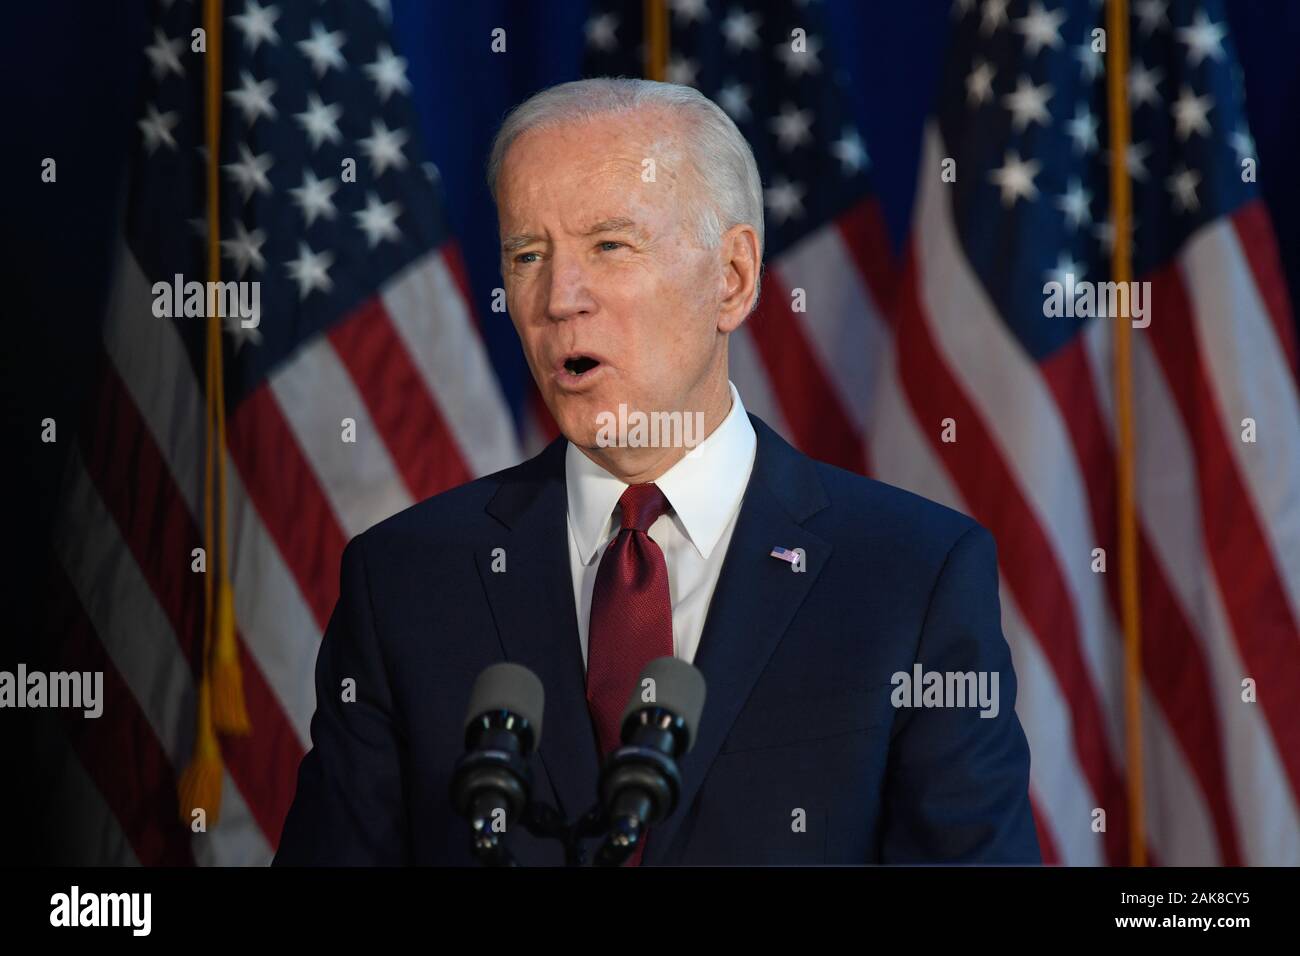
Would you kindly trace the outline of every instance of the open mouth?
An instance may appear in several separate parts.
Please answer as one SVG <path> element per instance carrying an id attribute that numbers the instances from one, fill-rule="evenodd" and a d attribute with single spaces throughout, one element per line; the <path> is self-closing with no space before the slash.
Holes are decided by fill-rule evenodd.
<path id="1" fill-rule="evenodd" d="M 578 355 L 566 359 L 563 366 L 567 373 L 575 377 L 579 377 L 599 366 L 600 362 L 592 357 L 583 355 Z"/>

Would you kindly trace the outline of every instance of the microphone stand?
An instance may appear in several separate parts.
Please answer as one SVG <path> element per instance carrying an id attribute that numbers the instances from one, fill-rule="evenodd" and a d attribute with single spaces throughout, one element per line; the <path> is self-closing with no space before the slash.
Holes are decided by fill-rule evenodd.
<path id="1" fill-rule="evenodd" d="M 565 866 L 621 866 L 645 840 L 648 829 L 635 821 L 647 815 L 653 803 L 670 809 L 675 806 L 680 786 L 679 770 L 674 759 L 653 748 L 628 743 L 611 754 L 602 775 L 601 795 L 606 795 L 606 784 L 612 773 L 619 773 L 624 780 L 633 779 L 642 785 L 641 793 L 622 796 L 615 807 L 607 809 L 603 800 L 595 804 L 571 826 L 552 805 L 539 802 L 528 802 L 519 822 L 530 833 L 539 838 L 560 840 L 565 849 Z M 605 839 L 589 863 L 582 841 L 603 835 Z M 516 865 L 498 863 L 497 853 L 508 853 L 503 844 L 486 856 L 479 855 L 476 842 L 476 854 L 486 865 Z M 500 844 L 499 835 L 494 833 L 492 843 Z M 628 813 L 635 806 L 638 812 Z"/>
<path id="2" fill-rule="evenodd" d="M 520 823 L 532 835 L 540 838 L 557 840 L 564 846 L 566 867 L 581 867 L 589 865 L 582 841 L 604 834 L 609 829 L 604 809 L 598 804 L 593 806 L 572 825 L 551 805 L 540 802 L 531 802 L 526 808 Z M 480 857 L 486 865 L 499 865 L 488 860 Z M 511 856 L 511 862 L 504 865 L 517 865 Z"/>

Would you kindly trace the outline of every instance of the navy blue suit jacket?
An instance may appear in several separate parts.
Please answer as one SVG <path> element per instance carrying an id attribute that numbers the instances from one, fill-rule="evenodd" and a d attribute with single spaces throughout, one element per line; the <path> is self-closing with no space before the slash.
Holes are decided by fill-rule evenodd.
<path id="1" fill-rule="evenodd" d="M 1000 625 L 995 547 L 991 536 L 970 518 L 904 491 L 808 458 L 751 414 L 758 440 L 755 463 L 694 661 L 707 680 L 707 699 L 696 744 L 682 761 L 683 791 L 676 813 L 651 830 L 643 864 L 1038 863 L 1040 856 L 1028 800 L 1029 751 L 1014 709 L 1016 682 Z M 475 675 L 495 661 L 517 661 L 539 674 L 546 691 L 543 739 L 532 759 L 535 795 L 574 819 L 596 801 L 598 746 L 586 704 L 566 529 L 565 442 L 561 437 L 529 461 L 423 501 L 353 538 L 342 554 L 341 592 L 316 664 L 317 710 L 275 864 L 471 864 L 467 826 L 448 805 L 449 775 L 463 747 L 463 720 Z M 920 662 L 926 671 L 998 671 L 1001 697 L 996 718 L 981 718 L 977 708 L 895 708 L 891 677 Z M 522 865 L 563 864 L 561 847 L 516 827 L 509 844 Z M 769 555 L 774 546 L 805 550 L 805 571 Z M 356 701 L 341 700 L 346 678 L 356 680 Z M 493 572 L 493 551 L 503 548 L 506 570 Z"/>

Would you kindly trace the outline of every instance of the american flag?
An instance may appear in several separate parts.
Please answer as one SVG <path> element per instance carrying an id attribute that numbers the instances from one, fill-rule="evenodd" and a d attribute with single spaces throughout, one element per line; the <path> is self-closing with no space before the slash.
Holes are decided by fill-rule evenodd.
<path id="1" fill-rule="evenodd" d="M 667 80 L 694 85 L 725 108 L 754 147 L 765 187 L 768 245 L 760 309 L 731 340 L 732 375 L 750 408 L 813 456 L 870 474 L 971 514 L 993 531 L 999 546 L 1003 623 L 1021 685 L 1016 707 L 1032 747 L 1031 795 L 1045 861 L 1080 865 L 1128 863 L 1123 651 L 1119 601 L 1111 319 L 1046 317 L 1044 283 L 1111 278 L 1105 54 L 1093 46 L 1105 14 L 1094 1 L 958 0 L 935 112 L 925 130 L 912 231 L 896 269 L 870 181 L 868 151 L 843 106 L 852 95 L 831 59 L 817 4 L 673 2 Z M 1254 159 L 1226 19 L 1219 4 L 1139 0 L 1132 9 L 1129 87 L 1136 279 L 1151 281 L 1151 326 L 1134 331 L 1147 861 L 1162 864 L 1300 863 L 1300 416 L 1291 315 L 1267 216 L 1242 161 Z M 641 20 L 638 3 L 600 4 L 588 25 L 589 73 L 637 73 Z M 1241 441 L 1247 417 L 1260 429 L 1255 443 Z"/>
<path id="2" fill-rule="evenodd" d="M 1046 316 L 1045 282 L 1112 279 L 1106 71 L 1115 63 L 1094 44 L 1105 23 L 1100 4 L 962 0 L 954 5 L 952 40 L 935 110 L 924 133 L 918 193 L 892 324 L 876 336 L 879 362 L 869 429 L 875 474 L 970 513 L 993 532 L 999 545 L 1003 623 L 1021 686 L 1017 706 L 1032 752 L 1031 791 L 1045 860 L 1076 864 L 1127 863 L 1129 846 L 1116 517 L 1113 319 Z M 1163 864 L 1296 864 L 1300 859 L 1300 425 L 1291 317 L 1269 224 L 1252 178 L 1253 148 L 1244 120 L 1242 87 L 1222 8 L 1218 2 L 1139 0 L 1132 7 L 1127 95 L 1132 131 L 1125 164 L 1133 188 L 1133 278 L 1150 283 L 1148 327 L 1132 329 L 1146 840 L 1148 861 Z M 1105 810 L 1105 832 L 1093 830 L 1096 809 Z M 1109 560 L 1103 573 L 1094 554 L 1099 547 Z M 955 182 L 940 174 L 951 159 Z"/>
<path id="3" fill-rule="evenodd" d="M 196 677 L 202 664 L 204 577 L 191 571 L 192 549 L 203 546 L 204 318 L 158 318 L 153 311 L 154 282 L 206 281 L 204 78 L 210 53 L 193 49 L 204 4 L 158 1 L 144 51 L 148 74 L 140 109 L 117 277 L 103 342 L 102 381 L 69 468 L 66 505 L 56 539 L 60 665 L 105 672 L 105 713 L 98 721 L 69 721 L 60 803 L 78 809 L 63 820 L 66 863 L 265 864 L 278 843 L 314 711 L 313 667 L 321 635 L 336 599 L 341 550 L 352 535 L 422 498 L 520 459 L 516 432 L 477 330 L 458 253 L 440 216 L 440 173 L 420 152 L 405 61 L 393 48 L 387 3 L 225 2 L 222 14 L 220 181 L 221 279 L 260 282 L 260 325 L 249 329 L 232 316 L 223 337 L 227 432 L 228 532 L 239 654 L 251 734 L 220 737 L 224 771 L 219 820 L 198 835 L 182 823 L 176 785 L 194 750 Z M 343 440 L 350 421 L 356 441 Z"/>

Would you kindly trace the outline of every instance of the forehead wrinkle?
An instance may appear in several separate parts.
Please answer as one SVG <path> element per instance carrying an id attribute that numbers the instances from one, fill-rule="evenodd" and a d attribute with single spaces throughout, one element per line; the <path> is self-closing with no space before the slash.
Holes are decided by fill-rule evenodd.
<path id="1" fill-rule="evenodd" d="M 662 206 L 663 200 L 687 203 L 687 214 L 696 191 L 689 187 L 683 195 L 682 170 L 686 171 L 691 184 L 698 176 L 684 150 L 680 129 L 658 130 L 653 137 L 646 137 L 643 130 L 624 128 L 614 133 L 612 147 L 596 161 L 584 166 L 571 166 L 559 173 L 564 177 L 578 180 L 591 192 L 607 192 L 616 188 L 623 175 L 635 176 L 634 185 L 643 205 L 656 190 L 645 188 L 653 185 L 663 190 L 660 201 L 651 205 Z M 510 150 L 515 153 L 511 179 L 524 191 L 518 200 L 502 204 L 516 212 L 532 198 L 549 194 L 551 190 L 519 167 L 519 161 L 531 159 L 529 146 L 536 146 L 536 137 L 551 133 L 563 139 L 583 140 L 580 131 L 585 124 L 578 122 L 540 128 L 525 134 Z M 624 216 L 614 216 L 583 229 L 569 230 L 579 235 L 589 236 L 599 231 L 624 231 L 649 240 L 650 229 Z M 545 242 L 547 237 L 529 232 L 512 233 L 502 244 L 503 252 L 510 252 L 532 242 Z M 646 157 L 654 160 L 658 174 L 656 184 L 645 184 L 641 176 Z M 522 158 L 517 151 L 521 145 L 525 154 Z M 660 209 L 671 216 L 676 210 Z"/>
<path id="2" fill-rule="evenodd" d="M 511 146 L 507 154 L 522 152 L 526 154 L 544 137 L 551 136 L 572 144 L 579 150 L 587 149 L 591 139 L 587 133 L 593 126 L 602 127 L 603 155 L 588 164 L 572 165 L 563 172 L 587 185 L 605 174 L 628 174 L 640 182 L 645 159 L 653 159 L 657 170 L 665 173 L 670 187 L 680 178 L 679 168 L 687 165 L 681 131 L 675 127 L 668 131 L 658 131 L 651 137 L 642 129 L 627 125 L 635 120 L 627 115 L 593 117 L 589 120 L 564 121 L 530 130 Z M 676 119 L 670 117 L 670 121 L 676 125 Z"/>
<path id="3" fill-rule="evenodd" d="M 508 237 L 502 242 L 502 248 L 503 252 L 510 252 L 537 241 L 541 241 L 540 237 L 529 234 L 516 234 Z"/>
<path id="4" fill-rule="evenodd" d="M 602 233 L 612 232 L 617 233 L 625 233 L 643 237 L 648 235 L 647 229 L 629 217 L 623 216 L 616 216 L 599 220 L 580 233 L 587 237 Z"/>
<path id="5" fill-rule="evenodd" d="M 624 233 L 645 239 L 649 237 L 649 231 L 634 220 L 624 215 L 600 219 L 577 234 L 587 238 L 603 233 Z M 502 244 L 503 251 L 510 252 L 534 242 L 546 241 L 542 237 L 529 233 L 518 233 L 507 237 Z"/>

